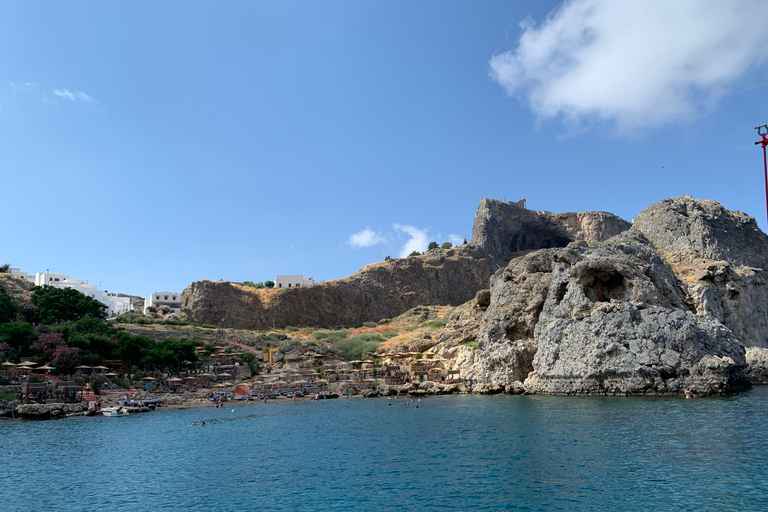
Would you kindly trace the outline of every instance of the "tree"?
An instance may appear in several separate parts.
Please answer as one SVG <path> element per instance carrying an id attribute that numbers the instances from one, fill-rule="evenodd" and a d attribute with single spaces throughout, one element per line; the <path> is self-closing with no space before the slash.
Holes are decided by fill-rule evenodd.
<path id="1" fill-rule="evenodd" d="M 176 367 L 176 372 L 179 372 L 182 361 L 195 362 L 198 360 L 195 350 L 198 346 L 197 342 L 189 340 L 185 338 L 177 339 L 169 338 L 159 343 L 161 347 L 172 354 L 171 364 Z"/>
<path id="2" fill-rule="evenodd" d="M 0 343 L 7 343 L 11 348 L 16 349 L 20 353 L 27 352 L 32 342 L 36 336 L 32 325 L 23 321 L 17 321 L 0 324 Z"/>
<path id="3" fill-rule="evenodd" d="M 417 256 L 422 254 L 418 251 L 414 250 L 409 254 L 409 258 L 411 256 Z"/>
<path id="4" fill-rule="evenodd" d="M 274 288 L 275 284 L 273 281 L 269 280 L 264 282 L 264 286 L 268 288 Z"/>
<path id="5" fill-rule="evenodd" d="M 8 273 L 10 270 L 10 264 L 8 263 L 6 263 L 1 266 L 0 267 L 0 273 Z"/>
<path id="6" fill-rule="evenodd" d="M 445 242 L 441 245 L 441 249 L 447 250 L 452 248 L 452 243 L 450 242 Z"/>
<path id="7" fill-rule="evenodd" d="M 433 241 L 431 242 L 430 242 L 428 246 L 428 250 L 436 249 L 439 247 L 437 243 L 438 242 Z"/>
<path id="8" fill-rule="evenodd" d="M 26 299 L 19 304 L 19 312 L 21 317 L 31 324 L 35 324 L 39 322 L 38 308 L 30 301 Z"/>
<path id="9" fill-rule="evenodd" d="M 78 363 L 80 354 L 80 349 L 71 347 L 65 345 L 57 348 L 52 355 L 51 359 L 58 373 L 69 374 L 73 372 Z"/>
<path id="10" fill-rule="evenodd" d="M 467 245 L 467 242 L 466 237 L 463 242 L 463 245 Z"/>
<path id="11" fill-rule="evenodd" d="M 384 261 L 388 261 L 392 259 L 391 258 L 389 255 L 387 255 L 384 260 Z"/>
<path id="12" fill-rule="evenodd" d="M 60 288 L 47 285 L 33 288 L 32 302 L 37 306 L 42 323 L 46 324 L 59 323 L 63 321 L 74 321 L 84 317 L 91 317 L 105 319 L 107 315 L 106 310 L 106 305 L 72 288 Z"/>
<path id="13" fill-rule="evenodd" d="M 127 333 L 121 333 L 118 336 L 119 347 L 118 352 L 122 360 L 128 363 L 129 368 L 135 364 L 138 364 L 155 346 L 155 341 L 146 336 L 140 335 L 133 336 Z"/>
<path id="14" fill-rule="evenodd" d="M 0 323 L 3 323 L 12 321 L 17 317 L 19 310 L 19 303 L 0 285 Z"/>

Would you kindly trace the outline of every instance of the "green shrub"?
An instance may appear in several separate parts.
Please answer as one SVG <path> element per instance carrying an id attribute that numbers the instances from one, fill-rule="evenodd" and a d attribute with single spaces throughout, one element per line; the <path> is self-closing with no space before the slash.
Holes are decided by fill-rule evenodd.
<path id="1" fill-rule="evenodd" d="M 144 315 L 140 313 L 124 313 L 117 316 L 115 320 L 119 323 L 128 323 L 145 325 L 148 324 L 152 324 L 153 322 L 152 318 Z"/>
<path id="2" fill-rule="evenodd" d="M 167 315 L 162 322 L 163 323 L 171 325 L 187 325 L 189 322 L 187 314 L 182 312 L 183 313 L 172 313 Z"/>
<path id="3" fill-rule="evenodd" d="M 210 329 L 214 329 L 218 328 L 214 325 L 206 324 L 201 325 L 202 328 Z"/>
<path id="4" fill-rule="evenodd" d="M 260 362 L 253 353 L 249 352 L 241 354 L 241 358 L 244 363 L 248 365 L 253 375 L 259 374 L 260 370 Z"/>
<path id="5" fill-rule="evenodd" d="M 265 287 L 265 283 L 261 282 L 244 281 L 242 284 L 243 286 L 252 287 L 258 289 L 266 288 Z"/>
<path id="6" fill-rule="evenodd" d="M 364 336 L 360 336 L 342 340 L 334 344 L 334 348 L 335 348 L 344 354 L 347 359 L 352 360 L 363 359 L 372 351 L 379 347 L 379 342 L 367 340 Z"/>
<path id="7" fill-rule="evenodd" d="M 417 256 L 422 254 L 418 251 L 414 250 L 409 254 L 409 258 L 411 256 Z"/>
<path id="8" fill-rule="evenodd" d="M 368 322 L 363 322 L 363 324 L 362 325 L 366 327 L 373 328 L 377 327 L 378 324 L 375 322 L 370 321 Z"/>
<path id="9" fill-rule="evenodd" d="M 450 242 L 445 242 L 441 245 L 441 249 L 447 250 L 452 248 L 452 243 Z"/>
<path id="10" fill-rule="evenodd" d="M 437 243 L 438 242 L 433 241 L 428 244 L 428 250 L 436 249 L 439 247 Z"/>
<path id="11" fill-rule="evenodd" d="M 274 288 L 275 284 L 273 281 L 272 281 L 269 280 L 264 282 L 264 286 L 267 288 Z"/>
<path id="12" fill-rule="evenodd" d="M 390 339 L 398 335 L 400 333 L 396 330 L 392 329 L 384 332 L 382 335 L 385 339 Z"/>
<path id="13" fill-rule="evenodd" d="M 443 317 L 443 318 L 430 321 L 423 323 L 421 326 L 430 329 L 438 329 L 446 326 L 449 320 L 448 316 Z"/>
<path id="14" fill-rule="evenodd" d="M 312 335 L 315 339 L 327 341 L 329 343 L 334 344 L 346 338 L 349 334 L 348 330 L 344 329 L 343 330 L 333 331 L 315 331 Z"/>
<path id="15" fill-rule="evenodd" d="M 285 330 L 291 332 L 295 332 L 299 330 L 299 328 L 294 326 L 289 325 L 285 327 Z"/>

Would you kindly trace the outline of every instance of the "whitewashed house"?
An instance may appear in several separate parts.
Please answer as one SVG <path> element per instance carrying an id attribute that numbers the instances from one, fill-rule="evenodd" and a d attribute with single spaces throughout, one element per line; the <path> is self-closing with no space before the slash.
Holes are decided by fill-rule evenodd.
<path id="1" fill-rule="evenodd" d="M 109 317 L 133 310 L 129 297 L 121 297 L 98 290 L 96 285 L 89 284 L 85 281 L 72 279 L 67 275 L 63 274 L 47 272 L 38 272 L 35 277 L 35 284 L 38 286 L 48 285 L 60 288 L 72 288 L 106 305 Z"/>
<path id="2" fill-rule="evenodd" d="M 310 286 L 315 284 L 313 278 L 305 278 L 301 275 L 277 275 L 275 278 L 275 288 L 282 288 L 303 287 Z"/>
<path id="3" fill-rule="evenodd" d="M 105 303 L 108 307 L 109 316 L 116 316 L 133 310 L 133 306 L 130 297 L 123 297 L 112 294 L 105 294 Z"/>
<path id="4" fill-rule="evenodd" d="M 181 311 L 181 302 L 179 293 L 164 291 L 166 292 L 156 292 L 145 299 L 144 310 L 144 314 L 148 313 L 148 308 L 153 306 L 159 309 L 161 306 L 166 305 L 170 307 L 173 311 L 177 313 Z"/>
<path id="5" fill-rule="evenodd" d="M 17 268 L 10 268 L 9 271 L 10 274 L 15 277 L 20 278 L 32 283 L 35 283 L 35 277 L 25 272 L 23 272 Z"/>

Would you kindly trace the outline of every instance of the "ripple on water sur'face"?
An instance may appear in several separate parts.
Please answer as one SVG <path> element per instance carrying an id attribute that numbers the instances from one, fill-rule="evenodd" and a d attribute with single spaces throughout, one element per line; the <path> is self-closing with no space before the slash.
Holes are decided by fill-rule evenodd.
<path id="1" fill-rule="evenodd" d="M 762 476 L 768 457 L 762 438 L 768 415 L 768 392 L 763 387 L 733 398 L 709 400 L 479 396 L 429 397 L 416 408 L 404 400 L 368 399 L 255 404 L 219 409 L 209 408 L 139 414 L 123 418 L 78 418 L 36 423 L 0 422 L 0 447 L 5 467 L 0 482 L 5 490 L 2 510 L 29 510 L 29 496 L 34 495 L 36 508 L 52 510 L 327 510 L 628 510 L 632 509 L 681 510 L 768 510 L 768 479 Z M 208 427 L 191 427 L 189 423 L 204 420 Z"/>

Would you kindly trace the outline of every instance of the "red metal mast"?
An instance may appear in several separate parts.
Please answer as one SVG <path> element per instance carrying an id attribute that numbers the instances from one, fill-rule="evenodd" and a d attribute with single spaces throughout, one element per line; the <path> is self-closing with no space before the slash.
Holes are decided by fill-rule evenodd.
<path id="1" fill-rule="evenodd" d="M 766 211 L 768 216 L 768 160 L 766 157 L 766 148 L 768 145 L 768 138 L 766 135 L 768 132 L 768 124 L 764 124 L 756 127 L 755 128 L 761 136 L 762 140 L 754 143 L 757 145 L 761 145 L 763 150 L 764 160 L 765 187 L 766 189 Z"/>

